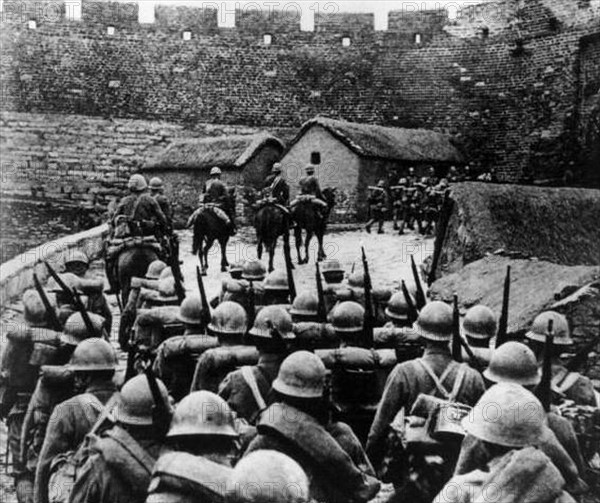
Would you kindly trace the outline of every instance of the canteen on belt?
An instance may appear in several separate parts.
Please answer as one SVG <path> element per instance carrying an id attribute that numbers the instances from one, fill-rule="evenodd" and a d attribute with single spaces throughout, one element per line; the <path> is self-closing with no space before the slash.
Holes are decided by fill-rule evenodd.
<path id="1" fill-rule="evenodd" d="M 441 442 L 456 440 L 460 440 L 466 433 L 461 423 L 462 419 L 468 415 L 471 409 L 470 407 L 459 403 L 446 402 L 438 407 L 432 420 L 431 425 L 432 428 L 430 433 L 432 438 Z"/>

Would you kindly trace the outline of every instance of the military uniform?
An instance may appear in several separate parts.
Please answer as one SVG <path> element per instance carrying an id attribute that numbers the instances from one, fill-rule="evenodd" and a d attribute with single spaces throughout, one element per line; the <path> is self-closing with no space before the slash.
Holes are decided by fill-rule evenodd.
<path id="1" fill-rule="evenodd" d="M 311 195 L 319 199 L 324 200 L 323 196 L 318 179 L 314 174 L 308 174 L 308 175 L 301 177 L 299 181 L 299 191 L 301 195 Z"/>
<path id="2" fill-rule="evenodd" d="M 377 188 L 373 189 L 368 201 L 369 202 L 371 218 L 370 219 L 366 226 L 367 232 L 370 232 L 371 227 L 374 223 L 378 222 L 378 233 L 382 233 L 385 216 L 388 204 L 388 196 L 383 184 L 379 183 Z"/>
<path id="3" fill-rule="evenodd" d="M 157 201 L 151 195 L 144 193 L 139 194 L 132 194 L 124 197 L 119 203 L 113 216 L 113 225 L 117 230 L 120 217 L 124 217 L 129 225 L 129 236 L 149 236 L 154 235 L 158 232 L 163 232 L 167 227 L 167 220 Z M 123 237 L 129 237 L 126 235 L 114 235 L 118 238 Z"/>

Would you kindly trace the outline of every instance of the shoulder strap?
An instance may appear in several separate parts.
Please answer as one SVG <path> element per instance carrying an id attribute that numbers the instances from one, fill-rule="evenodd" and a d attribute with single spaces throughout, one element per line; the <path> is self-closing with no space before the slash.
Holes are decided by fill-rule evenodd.
<path id="1" fill-rule="evenodd" d="M 576 372 L 570 372 L 565 369 L 564 371 L 560 371 L 551 381 L 552 388 L 559 392 L 563 394 L 565 393 L 576 383 L 580 376 L 580 374 Z"/>
<path id="2" fill-rule="evenodd" d="M 142 194 L 138 196 L 135 202 L 130 215 L 129 216 L 130 220 L 134 220 L 135 215 L 143 197 L 143 194 Z"/>
<path id="3" fill-rule="evenodd" d="M 454 367 L 453 362 L 447 367 L 439 378 L 438 377 L 433 370 L 425 360 L 421 358 L 417 359 L 417 361 L 422 367 L 430 377 L 433 381 L 437 389 L 447 401 L 451 397 L 451 393 L 446 389 L 443 383 Z"/>
<path id="4" fill-rule="evenodd" d="M 242 366 L 241 369 L 242 376 L 244 380 L 250 389 L 255 400 L 260 410 L 266 408 L 266 403 L 259 390 L 257 381 L 251 366 Z"/>
<path id="5" fill-rule="evenodd" d="M 451 392 L 449 399 L 450 402 L 456 401 L 456 397 L 457 397 L 459 393 L 467 371 L 467 364 L 459 364 L 459 366 L 452 391 Z"/>
<path id="6" fill-rule="evenodd" d="M 104 408 L 104 406 L 100 400 L 92 393 L 85 393 L 78 396 L 78 400 L 81 406 L 86 417 L 91 424 L 95 424 L 98 417 L 93 415 L 93 410 L 99 414 L 100 414 Z"/>

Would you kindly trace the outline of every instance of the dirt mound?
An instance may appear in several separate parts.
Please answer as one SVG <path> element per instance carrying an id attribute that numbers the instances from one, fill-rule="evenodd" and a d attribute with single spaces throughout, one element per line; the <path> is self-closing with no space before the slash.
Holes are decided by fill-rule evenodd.
<path id="1" fill-rule="evenodd" d="M 546 188 L 526 186 L 491 184 L 472 182 L 455 185 L 452 189 L 452 197 L 454 204 L 437 271 L 437 277 L 458 271 L 465 265 L 496 252 L 514 257 L 534 258 L 559 264 L 570 265 L 600 265 L 600 191 L 592 189 L 560 188 Z"/>

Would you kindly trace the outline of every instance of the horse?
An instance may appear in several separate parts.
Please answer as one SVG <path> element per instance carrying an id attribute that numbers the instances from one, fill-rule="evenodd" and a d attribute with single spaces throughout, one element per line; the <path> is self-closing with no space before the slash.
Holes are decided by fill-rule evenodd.
<path id="1" fill-rule="evenodd" d="M 274 268 L 273 263 L 275 250 L 279 236 L 283 236 L 284 240 L 284 246 L 289 247 L 289 222 L 290 216 L 286 214 L 283 210 L 274 204 L 267 204 L 258 209 L 254 218 L 254 223 L 257 239 L 257 254 L 259 261 L 262 257 L 263 251 L 263 246 L 267 249 L 269 256 L 268 272 L 272 272 Z"/>
<path id="2" fill-rule="evenodd" d="M 159 259 L 158 253 L 153 247 L 139 246 L 135 246 L 123 250 L 119 254 L 116 260 L 116 270 L 119 288 L 124 304 L 128 300 L 130 288 L 131 278 L 136 277 L 144 278 L 146 274 L 148 267 L 152 262 Z"/>
<path id="3" fill-rule="evenodd" d="M 308 251 L 313 235 L 317 235 L 318 245 L 317 261 L 325 260 L 326 256 L 323 246 L 323 239 L 326 227 L 328 217 L 335 204 L 335 188 L 328 187 L 323 190 L 323 196 L 327 205 L 327 210 L 324 215 L 320 212 L 316 205 L 307 201 L 305 202 L 301 201 L 292 207 L 291 212 L 292 218 L 296 223 L 294 230 L 295 240 L 299 264 L 303 264 L 308 263 Z M 301 255 L 302 235 L 302 230 L 306 230 L 306 237 L 304 242 L 305 248 L 305 255 L 304 260 Z"/>
<path id="4" fill-rule="evenodd" d="M 226 249 L 231 233 L 231 227 L 226 225 L 223 220 L 212 211 L 206 210 L 199 213 L 195 218 L 193 224 L 193 241 L 192 254 L 198 254 L 202 274 L 206 275 L 208 267 L 208 253 L 216 239 L 219 243 L 221 251 L 221 271 L 226 272 L 229 265 L 226 256 Z"/>

